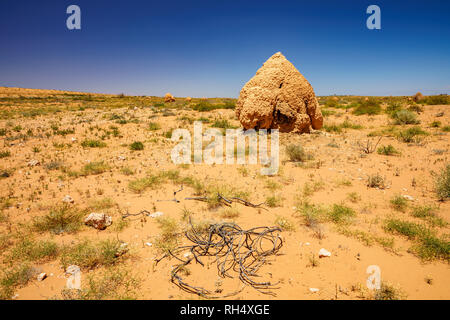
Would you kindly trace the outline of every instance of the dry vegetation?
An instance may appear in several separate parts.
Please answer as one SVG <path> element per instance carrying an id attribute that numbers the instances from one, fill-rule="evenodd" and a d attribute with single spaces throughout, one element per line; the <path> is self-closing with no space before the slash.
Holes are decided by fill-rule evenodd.
<path id="1" fill-rule="evenodd" d="M 173 258 L 156 262 L 163 254 L 187 242 L 184 234 L 190 220 L 200 232 L 214 222 L 232 221 L 247 229 L 260 226 L 280 226 L 285 246 L 260 272 L 280 282 L 277 297 L 283 299 L 432 299 L 448 299 L 450 295 L 450 254 L 449 231 L 450 163 L 448 159 L 450 115 L 448 96 L 425 97 L 417 103 L 407 97 L 323 97 L 319 99 L 325 118 L 323 129 L 309 134 L 280 134 L 280 171 L 274 176 L 260 176 L 260 165 L 173 165 L 169 154 L 175 143 L 170 140 L 172 129 L 185 128 L 192 132 L 192 122 L 202 120 L 204 127 L 235 128 L 240 126 L 234 115 L 234 99 L 177 99 L 169 104 L 159 97 L 91 94 L 27 89 L 0 88 L 0 270 L 0 299 L 180 299 L 196 297 L 181 290 L 169 281 Z M 233 279 L 219 279 L 215 266 L 205 269 L 197 264 L 189 264 L 183 271 L 183 276 L 202 287 L 216 286 L 218 291 L 234 291 Z M 83 279 L 81 291 L 65 290 L 65 267 L 74 264 L 81 268 Z M 113 224 L 100 232 L 85 225 L 83 220 L 90 212 L 101 212 L 112 216 Z M 365 289 L 366 267 L 377 264 L 382 270 L 382 288 L 375 292 Z M 226 198 L 237 197 L 263 206 L 254 208 L 235 203 L 231 207 L 224 206 L 218 194 Z M 245 288 L 237 297 L 245 299 L 262 299 L 267 297 L 252 288 Z M 321 247 L 332 253 L 331 257 L 317 258 Z M 137 213 L 143 211 L 164 213 L 159 218 Z M 36 277 L 42 271 L 49 276 L 43 281 L 37 281 Z M 185 197 L 208 197 L 205 201 L 185 200 Z M 61 201 L 68 194 L 74 203 Z M 319 292 L 311 293 L 309 288 L 320 288 Z"/>

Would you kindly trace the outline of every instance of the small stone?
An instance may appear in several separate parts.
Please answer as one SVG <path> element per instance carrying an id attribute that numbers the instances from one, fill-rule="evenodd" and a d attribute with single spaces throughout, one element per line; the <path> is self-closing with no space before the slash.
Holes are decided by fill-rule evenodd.
<path id="1" fill-rule="evenodd" d="M 149 247 L 153 246 L 152 245 L 152 243 L 148 242 L 146 242 L 145 245 Z"/>
<path id="2" fill-rule="evenodd" d="M 72 137 L 71 140 L 71 142 L 75 142 L 78 140 L 74 137 Z"/>
<path id="3" fill-rule="evenodd" d="M 74 203 L 74 199 L 69 195 L 67 195 L 61 200 L 65 203 Z"/>
<path id="4" fill-rule="evenodd" d="M 122 243 L 121 244 L 119 248 L 115 254 L 116 258 L 117 257 L 121 256 L 128 252 L 128 244 L 124 242 Z"/>
<path id="5" fill-rule="evenodd" d="M 322 247 L 319 251 L 319 258 L 328 257 L 332 256 L 331 255 L 331 253 L 325 249 L 323 248 Z"/>
<path id="6" fill-rule="evenodd" d="M 41 164 L 40 163 L 38 160 L 33 159 L 33 160 L 30 161 L 26 164 L 30 167 L 33 167 Z"/>
<path id="7" fill-rule="evenodd" d="M 313 293 L 319 292 L 319 289 L 317 288 L 309 288 L 309 290 L 312 294 Z"/>
<path id="8" fill-rule="evenodd" d="M 40 273 L 37 277 L 37 281 L 42 281 L 47 278 L 47 274 L 44 272 L 42 273 Z"/>
<path id="9" fill-rule="evenodd" d="M 414 201 L 414 198 L 412 196 L 408 195 L 402 195 L 402 197 L 408 200 L 413 201 Z"/>
<path id="10" fill-rule="evenodd" d="M 85 223 L 86 225 L 91 226 L 99 230 L 103 230 L 105 229 L 112 224 L 112 217 L 108 216 L 103 213 L 91 213 L 87 218 L 86 216 Z"/>
<path id="11" fill-rule="evenodd" d="M 156 212 L 152 214 L 149 215 L 150 217 L 155 218 L 162 216 L 164 213 L 162 212 L 158 212 L 160 211 Z"/>

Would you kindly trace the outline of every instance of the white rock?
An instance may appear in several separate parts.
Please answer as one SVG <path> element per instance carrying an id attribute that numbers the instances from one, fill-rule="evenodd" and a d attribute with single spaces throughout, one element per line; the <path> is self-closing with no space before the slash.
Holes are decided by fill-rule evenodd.
<path id="1" fill-rule="evenodd" d="M 38 160 L 33 159 L 33 160 L 30 161 L 26 164 L 30 167 L 33 167 L 41 164 L 40 163 Z"/>
<path id="2" fill-rule="evenodd" d="M 146 242 L 145 245 L 151 247 L 152 245 L 152 243 L 148 242 Z"/>
<path id="3" fill-rule="evenodd" d="M 162 216 L 164 213 L 162 212 L 158 212 L 160 211 L 156 212 L 152 214 L 149 215 L 150 217 L 155 218 Z"/>
<path id="4" fill-rule="evenodd" d="M 414 201 L 414 198 L 412 196 L 408 195 L 403 195 L 401 196 L 408 200 L 413 201 Z"/>
<path id="5" fill-rule="evenodd" d="M 72 137 L 71 140 L 72 142 L 76 142 L 78 140 L 74 137 Z"/>
<path id="6" fill-rule="evenodd" d="M 91 226 L 99 230 L 104 230 L 104 229 L 112 224 L 112 217 L 104 214 L 105 213 L 91 213 L 87 218 L 86 216 L 85 223 L 86 225 Z"/>
<path id="7" fill-rule="evenodd" d="M 309 288 L 309 290 L 312 294 L 313 293 L 319 292 L 319 289 L 317 288 Z"/>
<path id="8" fill-rule="evenodd" d="M 63 202 L 68 203 L 74 203 L 74 199 L 69 195 L 66 195 L 62 200 Z"/>
<path id="9" fill-rule="evenodd" d="M 331 255 L 331 253 L 325 249 L 323 248 L 322 247 L 319 251 L 319 258 L 326 257 L 330 257 Z"/>
<path id="10" fill-rule="evenodd" d="M 43 273 L 41 273 L 37 276 L 37 280 L 39 281 L 43 281 L 46 277 L 47 279 L 47 275 L 44 271 Z"/>

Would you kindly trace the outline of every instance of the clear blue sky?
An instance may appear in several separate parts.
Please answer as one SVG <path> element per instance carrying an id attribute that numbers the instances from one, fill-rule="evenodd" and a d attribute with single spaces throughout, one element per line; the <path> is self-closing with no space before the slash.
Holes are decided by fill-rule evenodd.
<path id="1" fill-rule="evenodd" d="M 372 95 L 409 95 L 419 91 L 425 94 L 450 93 L 450 1 L 407 1 L 311 0 L 307 1 L 199 0 L 182 1 L 122 0 L 117 1 L 95 0 L 0 0 L 0 86 L 7 86 L 140 95 L 162 95 L 169 91 L 176 96 L 211 97 L 237 97 L 242 86 L 251 78 L 266 59 L 280 50 L 311 83 L 318 95 L 343 94 Z M 71 4 L 79 4 L 82 14 L 82 30 L 70 32 L 66 27 L 66 8 Z M 367 30 L 366 25 L 366 9 L 372 3 L 381 7 L 381 30 Z"/>

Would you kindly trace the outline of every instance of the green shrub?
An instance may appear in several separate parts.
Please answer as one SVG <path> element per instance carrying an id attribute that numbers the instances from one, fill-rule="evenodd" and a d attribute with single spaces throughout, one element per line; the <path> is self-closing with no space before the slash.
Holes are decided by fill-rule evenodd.
<path id="1" fill-rule="evenodd" d="M 421 141 L 423 136 L 425 136 L 429 134 L 418 126 L 415 126 L 404 130 L 397 133 L 397 138 L 402 141 L 406 143 L 417 143 Z"/>
<path id="2" fill-rule="evenodd" d="M 380 103 L 376 98 L 370 97 L 367 101 L 365 100 L 360 101 L 358 106 L 354 109 L 353 113 L 356 115 L 364 115 L 362 114 L 373 115 L 380 114 L 382 110 Z"/>
<path id="3" fill-rule="evenodd" d="M 92 162 L 87 164 L 83 167 L 81 171 L 81 175 L 86 176 L 91 175 L 95 175 L 103 173 L 111 168 L 110 167 L 110 166 L 102 161 L 98 161 L 100 162 Z"/>
<path id="4" fill-rule="evenodd" d="M 1 151 L 0 154 L 0 158 L 3 158 L 10 157 L 11 154 L 9 150 L 5 151 Z"/>
<path id="5" fill-rule="evenodd" d="M 148 128 L 149 130 L 154 131 L 161 129 L 161 127 L 158 123 L 154 122 L 150 122 Z"/>
<path id="6" fill-rule="evenodd" d="M 84 147 L 95 148 L 103 148 L 107 146 L 108 145 L 104 142 L 99 140 L 85 140 L 80 144 Z"/>
<path id="7" fill-rule="evenodd" d="M 383 155 L 397 155 L 401 153 L 391 145 L 390 144 L 386 146 L 383 146 L 385 145 L 379 147 L 377 150 L 377 153 Z"/>
<path id="8" fill-rule="evenodd" d="M 130 145 L 130 149 L 136 151 L 145 149 L 144 148 L 144 144 L 142 142 L 136 141 L 134 142 Z"/>
<path id="9" fill-rule="evenodd" d="M 417 118 L 416 114 L 410 111 L 406 110 L 402 110 L 395 112 L 392 116 L 392 117 L 395 121 L 396 124 L 406 125 L 407 124 L 417 124 L 421 122 L 417 119 Z"/>

